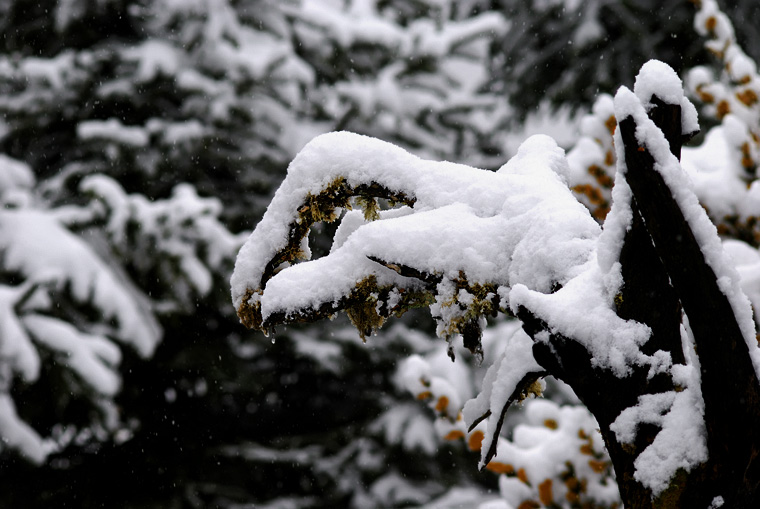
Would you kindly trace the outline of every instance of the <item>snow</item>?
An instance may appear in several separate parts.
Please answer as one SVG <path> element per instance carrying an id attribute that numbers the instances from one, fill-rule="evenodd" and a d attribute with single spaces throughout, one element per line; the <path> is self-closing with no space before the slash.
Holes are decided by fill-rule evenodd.
<path id="1" fill-rule="evenodd" d="M 97 174 L 84 178 L 80 184 L 80 190 L 98 199 L 93 207 L 98 215 L 105 215 L 105 228 L 116 247 L 122 250 L 121 255 L 129 258 L 141 269 L 153 263 L 162 267 L 162 262 L 135 255 L 134 251 L 136 247 L 159 253 L 160 258 L 171 260 L 173 278 L 179 275 L 197 294 L 206 295 L 212 290 L 213 272 L 229 260 L 242 241 L 242 235 L 231 234 L 217 219 L 222 210 L 222 204 L 218 199 L 200 197 L 192 185 L 185 183 L 178 184 L 167 199 L 152 201 L 139 194 L 127 195 L 118 183 L 108 176 Z M 137 232 L 131 230 L 136 223 L 140 225 Z M 179 270 L 175 273 L 175 263 Z"/>
<path id="2" fill-rule="evenodd" d="M 398 285 L 403 288 L 416 288 L 419 284 L 369 260 L 369 256 L 444 277 L 438 292 L 450 292 L 451 282 L 464 274 L 468 282 L 504 286 L 523 284 L 542 292 L 549 292 L 555 282 L 563 283 L 578 273 L 578 269 L 589 257 L 600 229 L 587 212 L 572 196 L 564 183 L 569 170 L 562 151 L 548 136 L 535 136 L 526 141 L 516 156 L 495 174 L 453 163 L 424 161 L 386 142 L 346 132 L 323 135 L 310 142 L 291 163 L 287 177 L 275 195 L 265 215 L 239 253 L 231 281 L 233 301 L 238 309 L 247 291 L 254 290 L 253 303 L 260 302 L 263 318 L 275 313 L 292 314 L 346 297 L 357 283 L 372 274 L 380 285 Z M 268 281 L 261 281 L 267 263 L 288 244 L 290 226 L 299 223 L 298 208 L 340 178 L 351 188 L 372 182 L 416 200 L 411 211 L 356 227 L 356 218 L 350 218 L 352 234 L 339 234 L 340 246 L 325 257 L 285 268 Z"/>
<path id="3" fill-rule="evenodd" d="M 404 361 L 400 367 L 398 374 L 400 385 L 419 399 L 429 400 L 429 406 L 441 415 L 447 417 L 452 421 L 456 420 L 461 407 L 461 396 L 448 377 L 444 377 L 433 374 L 433 370 L 428 362 L 418 355 L 412 355 Z"/>
<path id="4" fill-rule="evenodd" d="M 741 198 L 747 195 L 746 183 L 739 176 L 742 171 L 738 161 L 731 156 L 731 148 L 730 137 L 723 126 L 716 126 L 707 132 L 703 143 L 696 147 L 683 147 L 681 165 L 693 184 L 693 188 L 700 201 L 707 209 L 712 217 L 717 221 L 740 212 Z"/>
<path id="5" fill-rule="evenodd" d="M 41 439 L 37 433 L 18 416 L 15 405 L 10 395 L 0 391 L 0 430 L 2 430 L 2 446 L 12 448 L 17 450 L 34 464 L 41 465 L 49 454 L 55 450 L 55 444 L 48 440 Z"/>
<path id="6" fill-rule="evenodd" d="M 130 126 L 126 126 L 116 119 L 112 118 L 104 121 L 96 120 L 91 120 L 80 122 L 77 126 L 77 137 L 83 140 L 106 140 L 137 148 L 145 147 L 149 141 L 148 135 L 143 127 Z"/>
<path id="7" fill-rule="evenodd" d="M 160 133 L 163 142 L 172 145 L 197 142 L 209 133 L 208 129 L 195 119 L 182 122 L 168 122 L 155 118 L 149 120 L 146 124 L 147 132 L 151 134 Z"/>
<path id="8" fill-rule="evenodd" d="M 493 440 L 498 438 L 495 434 L 499 420 L 509 398 L 525 375 L 532 372 L 537 373 L 544 370 L 535 361 L 532 354 L 532 340 L 522 329 L 518 329 L 504 341 L 503 351 L 498 358 L 489 368 L 484 379 L 481 391 L 475 398 L 468 401 L 463 408 L 463 417 L 468 428 L 472 426 L 475 421 L 490 411 L 490 415 L 486 420 L 485 436 L 481 449 L 481 460 L 480 467 L 484 467 L 485 454 L 489 449 Z"/>
<path id="9" fill-rule="evenodd" d="M 599 241 L 597 254 L 600 267 L 612 285 L 607 285 L 607 290 L 614 294 L 622 284 L 619 260 L 626 233 L 631 228 L 633 219 L 633 212 L 631 208 L 632 192 L 623 174 L 616 172 L 615 183 L 612 192 L 612 205 L 605 221 L 603 231 Z M 621 148 L 617 158 L 620 160 L 622 155 Z M 623 143 L 619 143 L 615 146 L 620 147 Z"/>
<path id="10" fill-rule="evenodd" d="M 124 342 L 130 344 L 143 356 L 150 355 L 161 337 L 159 325 L 133 292 L 91 250 L 84 242 L 58 224 L 51 215 L 31 210 L 0 210 L 0 237 L 3 249 L 3 263 L 7 270 L 23 273 L 32 280 L 54 276 L 69 285 L 74 298 L 83 303 L 90 303 L 98 308 L 107 317 L 115 319 L 117 323 L 117 336 Z"/>
<path id="11" fill-rule="evenodd" d="M 666 103 L 683 105 L 685 100 L 679 93 L 681 86 L 677 76 L 659 63 L 649 64 L 639 73 L 634 94 L 623 86 L 615 96 L 615 110 L 618 121 L 630 116 L 636 121 L 636 140 L 655 158 L 655 170 L 661 174 L 682 211 L 699 244 L 706 261 L 715 272 L 720 289 L 727 296 L 736 316 L 756 370 L 760 365 L 760 350 L 757 346 L 749 301 L 741 289 L 739 274 L 725 253 L 714 226 L 692 190 L 692 184 L 676 158 L 670 152 L 668 143 L 662 133 L 647 116 L 645 109 L 651 96 L 656 92 Z M 679 392 L 641 395 L 637 405 L 623 411 L 611 426 L 621 443 L 632 443 L 639 423 L 657 424 L 661 429 L 654 441 L 636 459 L 634 477 L 657 496 L 667 488 L 669 481 L 679 468 L 688 470 L 707 460 L 706 435 L 702 415 L 704 406 L 699 389 L 699 378 L 695 355 L 687 355 L 689 366 L 672 366 L 672 375 L 684 389 Z M 621 194 L 630 202 L 630 190 L 623 186 L 626 170 L 620 135 L 616 132 L 616 144 L 618 148 L 618 172 L 610 228 L 606 225 L 602 240 L 612 239 L 606 251 L 600 250 L 603 267 L 613 273 L 616 256 L 631 213 L 619 206 Z M 701 164 L 710 168 L 710 162 L 687 155 L 685 166 Z M 709 135 L 705 145 L 712 146 L 721 132 L 716 130 Z M 723 132 L 738 131 L 742 126 L 729 123 Z M 734 246 L 734 250 L 745 260 L 751 257 Z M 659 369 L 670 368 L 667 362 Z M 728 138 L 737 137 L 729 133 Z"/>
<path id="12" fill-rule="evenodd" d="M 715 273 L 721 289 L 728 299 L 735 315 L 750 353 L 755 370 L 760 374 L 760 351 L 756 339 L 751 307 L 748 299 L 741 290 L 738 273 L 725 256 L 716 229 L 695 195 L 690 180 L 683 170 L 677 158 L 670 153 L 668 143 L 663 134 L 647 116 L 641 101 L 629 90 L 622 86 L 615 98 L 616 116 L 620 120 L 629 116 L 633 117 L 637 125 L 636 136 L 640 145 L 645 146 L 655 161 L 655 170 L 661 174 L 694 234 L 707 263 Z M 626 171 L 623 163 L 618 168 L 619 173 Z"/>
<path id="13" fill-rule="evenodd" d="M 0 154 L 0 199 L 6 191 L 18 189 L 31 189 L 35 183 L 35 177 L 30 167 L 26 163 L 11 158 L 4 154 Z"/>
<path id="14" fill-rule="evenodd" d="M 373 484 L 370 491 L 375 498 L 383 501 L 390 506 L 409 506 L 416 505 L 418 506 L 429 499 L 429 494 L 423 489 L 424 487 L 405 479 L 403 475 L 397 472 L 393 471 L 384 475 Z"/>
<path id="15" fill-rule="evenodd" d="M 703 417 L 703 405 L 700 397 L 694 395 L 694 389 L 688 388 L 680 392 L 673 391 L 664 393 L 641 395 L 637 405 L 626 409 L 617 418 L 610 427 L 622 444 L 632 444 L 635 439 L 637 427 L 642 423 L 655 424 L 661 428 L 655 439 L 636 459 L 634 463 L 636 469 L 634 477 L 646 487 L 652 489 L 654 496 L 661 494 L 669 485 L 669 481 L 678 469 L 682 468 L 688 471 L 695 466 L 705 462 L 708 458 Z"/>
<path id="16" fill-rule="evenodd" d="M 712 35 L 720 41 L 733 40 L 735 39 L 733 27 L 729 19 L 720 9 L 716 0 L 702 0 L 700 3 L 700 9 L 696 14 L 694 20 L 694 28 L 700 35 L 705 36 Z"/>
<path id="17" fill-rule="evenodd" d="M 549 485 L 552 501 L 565 500 L 571 484 L 560 482 L 565 479 L 563 471 L 572 473 L 572 477 L 585 484 L 585 497 L 603 506 L 619 501 L 617 486 L 609 480 L 604 472 L 608 466 L 599 452 L 603 451 L 603 440 L 597 430 L 598 424 L 587 410 L 580 406 L 561 406 L 549 400 L 535 399 L 525 405 L 525 421 L 514 428 L 512 442 L 500 437 L 498 452 L 491 463 L 512 467 L 515 471 L 522 470 L 524 478 L 502 476 L 499 480 L 501 494 L 511 507 L 517 507 L 526 500 L 536 499 L 536 487 L 548 479 L 557 481 Z"/>
<path id="18" fill-rule="evenodd" d="M 649 102 L 654 95 L 667 104 L 680 105 L 684 96 L 681 81 L 673 69 L 668 65 L 663 62 L 656 60 L 648 60 L 641 68 L 636 78 L 634 88 L 634 92 L 644 106 L 648 109 Z"/>
<path id="19" fill-rule="evenodd" d="M 403 34 L 399 27 L 375 15 L 366 15 L 367 13 L 356 12 L 342 13 L 332 9 L 326 9 L 321 0 L 306 0 L 294 13 L 306 23 L 319 26 L 334 37 L 343 48 L 359 42 L 370 43 L 376 43 L 386 47 L 400 46 Z"/>
<path id="20" fill-rule="evenodd" d="M 123 53 L 126 59 L 135 61 L 137 65 L 135 76 L 137 82 L 149 82 L 160 76 L 172 77 L 176 75 L 181 66 L 181 53 L 169 43 L 165 41 L 157 39 L 150 39 L 137 46 L 128 49 Z"/>
<path id="21" fill-rule="evenodd" d="M 531 112 L 520 126 L 512 129 L 506 134 L 503 142 L 506 154 L 514 155 L 522 143 L 531 136 L 538 134 L 544 134 L 552 137 L 560 147 L 572 147 L 577 141 L 578 123 L 580 121 L 570 108 L 562 107 L 555 111 L 548 103 L 542 103 L 535 112 Z M 498 126 L 487 126 L 485 128 L 498 129 Z M 568 151 L 568 161 L 571 155 Z"/>
<path id="22" fill-rule="evenodd" d="M 669 65 L 657 60 L 649 60 L 642 67 L 635 80 L 634 92 L 648 112 L 651 107 L 650 100 L 656 96 L 666 104 L 681 105 L 682 124 L 681 129 L 684 135 L 699 132 L 698 114 L 695 106 L 684 96 L 682 83 L 679 77 Z"/>
<path id="23" fill-rule="evenodd" d="M 439 446 L 435 429 L 429 418 L 421 413 L 418 404 L 398 404 L 387 410 L 370 426 L 369 431 L 374 432 L 381 431 L 388 443 L 402 445 L 405 450 L 411 453 L 423 453 L 430 456 L 435 454 Z"/>
<path id="24" fill-rule="evenodd" d="M 58 363 L 69 366 L 76 374 L 96 392 L 108 396 L 113 396 L 120 390 L 120 378 L 114 369 L 121 359 L 121 352 L 113 342 L 101 336 L 86 334 L 82 333 L 69 324 L 54 318 L 41 315 L 29 315 L 22 318 L 24 325 L 34 337 L 36 342 L 57 353 Z"/>
<path id="25" fill-rule="evenodd" d="M 648 340 L 651 332 L 648 326 L 634 321 L 623 320 L 617 316 L 612 301 L 613 296 L 608 293 L 607 286 L 595 258 L 587 264 L 583 273 L 569 281 L 563 288 L 551 295 L 531 290 L 526 286 L 521 284 L 514 286 L 509 295 L 509 299 L 512 310 L 515 314 L 520 306 L 526 307 L 538 318 L 551 325 L 552 331 L 574 339 L 583 345 L 590 352 L 592 365 L 613 371 L 617 377 L 626 377 L 631 371 L 631 366 L 651 364 L 651 360 L 640 351 L 640 347 Z"/>
<path id="26" fill-rule="evenodd" d="M 26 382 L 32 382 L 38 378 L 40 370 L 41 361 L 29 337 L 17 315 L 15 309 L 19 302 L 32 288 L 33 284 L 29 283 L 23 287 L 11 287 L 0 284 L 0 338 L 3 338 L 0 342 L 0 370 L 8 366 Z M 6 382 L 0 379 L 0 383 Z"/>
<path id="27" fill-rule="evenodd" d="M 586 213 L 572 204 L 567 191 L 593 163 L 609 160 L 610 139 L 603 112 L 614 112 L 619 120 L 632 115 L 638 124 L 637 140 L 655 156 L 656 167 L 672 190 L 738 318 L 756 367 L 760 365 L 748 301 L 739 286 L 749 287 L 760 272 L 760 258 L 740 244 L 724 246 L 741 260 L 738 271 L 733 269 L 713 227 L 693 192 L 702 197 L 711 214 L 728 215 L 756 210 L 757 196 L 741 192 L 741 169 L 726 158 L 749 134 L 741 119 L 727 115 L 721 128 L 711 131 L 702 149 L 684 149 L 683 169 L 671 154 L 666 141 L 646 116 L 654 94 L 667 103 L 681 105 L 683 133 L 698 130 L 697 109 L 684 97 L 682 83 L 674 71 L 662 62 L 650 61 L 641 69 L 633 92 L 626 89 L 599 103 L 597 115 L 583 120 L 586 137 L 567 160 L 555 143 L 542 136 L 529 139 L 513 159 L 495 174 L 451 163 L 437 163 L 419 159 L 390 144 L 348 133 L 332 133 L 315 138 L 299 152 L 265 215 L 239 253 L 231 283 L 234 307 L 259 306 L 263 318 L 284 316 L 286 321 L 349 297 L 358 284 L 372 276 L 380 287 L 395 287 L 388 302 L 397 306 L 404 290 L 430 291 L 435 299 L 429 310 L 439 321 L 439 335 L 447 335 L 447 325 L 466 315 L 477 302 L 468 284 L 492 285 L 502 305 L 516 312 L 522 305 L 551 326 L 551 332 L 571 337 L 588 348 L 594 365 L 624 378 L 634 365 L 650 367 L 650 374 L 668 372 L 683 383 L 683 392 L 643 395 L 637 405 L 622 412 L 613 426 L 620 442 L 633 442 L 638 425 L 652 422 L 663 430 L 638 459 L 636 478 L 659 494 L 678 467 L 689 469 L 704 459 L 704 430 L 700 428 L 698 381 L 692 367 L 673 366 L 669 355 L 660 351 L 648 357 L 639 351 L 651 333 L 646 326 L 618 318 L 613 301 L 622 284 L 619 255 L 632 218 L 631 197 L 619 133 L 616 140 L 619 169 L 612 195 L 612 205 L 602 233 Z M 304 33 L 327 29 L 343 49 L 359 42 L 373 42 L 411 54 L 440 55 L 483 30 L 500 23 L 481 18 L 471 26 L 439 31 L 432 21 L 413 26 L 411 41 L 393 22 L 366 22 L 376 15 L 374 2 L 353 3 L 347 14 L 324 8 L 326 2 L 306 1 L 298 29 Z M 367 219 L 360 211 L 335 210 L 342 218 L 328 255 L 312 261 L 307 237 L 291 242 L 290 233 L 309 216 L 301 213 L 338 182 L 351 192 L 359 186 L 377 184 L 414 202 Z M 381 69 L 376 77 L 336 85 L 339 97 L 326 101 L 327 110 L 344 111 L 347 103 L 360 115 L 374 115 L 390 126 L 400 111 L 440 107 L 444 100 L 397 85 L 405 67 L 398 65 Z M 464 419 L 469 424 L 490 410 L 489 428 L 522 375 L 538 367 L 531 354 L 532 340 L 520 331 L 507 339 L 505 352 L 488 371 L 481 394 L 465 406 Z M 404 365 L 403 384 L 415 394 L 428 392 L 462 399 L 461 390 L 432 372 L 429 359 L 413 358 Z M 697 21 L 720 37 L 734 37 L 712 1 L 706 0 Z M 742 52 L 727 52 L 731 77 L 739 82 L 757 71 Z M 432 288 L 376 263 L 372 259 L 434 275 L 440 280 Z M 524 429 L 515 435 L 515 442 L 526 446 L 549 438 L 548 430 Z M 300 246 L 304 261 L 290 257 L 271 275 L 267 265 L 283 251 Z M 332 362 L 335 353 L 306 342 L 303 351 Z M 277 54 L 271 45 L 261 43 L 258 62 Z M 396 439 L 406 416 L 390 415 Z M 594 39 L 594 25 L 577 32 L 580 39 Z M 727 197 L 748 194 L 741 204 Z M 285 118 L 275 107 L 271 117 Z M 750 300 L 760 302 L 760 295 L 750 294 Z M 434 90 L 440 85 L 431 79 L 429 87 Z M 582 4 L 568 1 L 574 10 Z"/>
<path id="28" fill-rule="evenodd" d="M 710 507 L 710 509 L 715 509 L 719 508 L 723 506 L 725 502 L 722 496 L 716 496 L 712 501 Z"/>
<path id="29" fill-rule="evenodd" d="M 447 24 L 441 29 L 436 27 L 432 20 L 416 20 L 410 28 L 408 44 L 413 44 L 405 50 L 413 54 L 433 55 L 441 57 L 450 53 L 459 46 L 485 33 L 490 33 L 502 36 L 508 32 L 508 25 L 501 14 L 494 12 L 485 12 L 477 16 L 454 24 Z"/>
<path id="30" fill-rule="evenodd" d="M 572 37 L 572 43 L 582 49 L 600 40 L 604 35 L 604 28 L 598 19 L 599 3 L 592 1 L 586 3 L 585 10 L 583 14 L 583 20 L 574 31 Z"/>
<path id="31" fill-rule="evenodd" d="M 751 302 L 754 310 L 760 310 L 760 254 L 758 250 L 741 241 L 733 240 L 726 240 L 723 244 L 725 251 L 735 266 L 740 276 L 741 287 Z M 756 322 L 760 318 L 756 314 L 755 318 Z"/>
<path id="32" fill-rule="evenodd" d="M 47 82 L 53 89 L 62 89 L 65 85 L 67 81 L 67 75 L 73 72 L 76 67 L 75 62 L 75 54 L 70 51 L 64 51 L 56 57 L 49 59 L 29 57 L 22 60 L 19 65 L 19 69 L 29 80 L 42 81 Z"/>
<path id="33" fill-rule="evenodd" d="M 731 45 L 726 51 L 725 59 L 727 63 L 727 69 L 733 81 L 737 83 L 744 83 L 750 81 L 757 72 L 757 64 L 749 57 L 736 45 Z"/>
<path id="34" fill-rule="evenodd" d="M 471 487 L 454 487 L 443 495 L 421 506 L 420 509 L 462 509 L 466 508 L 487 509 L 514 509 L 507 502 L 488 493 Z"/>

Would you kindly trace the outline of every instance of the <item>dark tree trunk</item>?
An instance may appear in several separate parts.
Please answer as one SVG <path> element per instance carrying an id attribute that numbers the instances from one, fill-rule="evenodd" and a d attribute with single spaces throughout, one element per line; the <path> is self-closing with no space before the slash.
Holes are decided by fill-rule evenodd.
<path id="1" fill-rule="evenodd" d="M 725 507 L 760 507 L 760 439 L 760 385 L 750 358 L 750 353 L 729 300 L 720 288 L 714 271 L 706 261 L 692 230 L 662 177 L 655 169 L 655 158 L 635 139 L 636 124 L 631 116 L 620 121 L 619 127 L 624 146 L 627 179 L 632 191 L 633 223 L 626 235 L 620 259 L 624 283 L 617 304 L 618 316 L 650 325 L 653 335 L 642 349 L 647 355 L 662 350 L 670 353 L 674 363 L 685 363 L 680 332 L 682 312 L 688 317 L 700 361 L 702 394 L 705 402 L 708 460 L 690 471 L 679 470 L 665 492 L 655 499 L 649 490 L 634 479 L 634 461 L 655 438 L 661 429 L 653 425 L 639 425 L 635 444 L 620 444 L 609 427 L 623 410 L 637 403 L 639 396 L 676 390 L 672 379 L 664 373 L 648 379 L 646 368 L 634 366 L 631 376 L 619 378 L 609 371 L 592 366 L 590 354 L 575 340 L 551 333 L 551 345 L 537 341 L 534 347 L 534 357 L 546 371 L 569 384 L 596 418 L 615 469 L 622 499 L 626 507 L 637 508 L 664 507 L 709 507 L 716 496 L 723 496 Z M 664 133 L 673 154 L 680 159 L 681 143 L 687 137 L 681 130 L 681 108 L 653 97 L 649 116 Z M 524 308 L 517 313 L 530 336 L 551 328 Z"/>
<path id="2" fill-rule="evenodd" d="M 705 405 L 705 419 L 709 459 L 704 466 L 688 475 L 680 500 L 683 506 L 708 507 L 716 494 L 723 497 L 727 507 L 759 507 L 757 454 L 760 449 L 760 387 L 747 346 L 728 298 L 720 289 L 716 275 L 705 259 L 698 243 L 682 212 L 659 173 L 654 168 L 654 158 L 645 150 L 640 150 L 636 141 L 634 120 L 630 117 L 621 121 L 619 126 L 625 147 L 627 178 L 651 239 L 689 320 L 700 362 L 701 389 Z M 649 114 L 664 132 L 674 154 L 680 155 L 681 115 L 680 106 L 667 104 L 653 97 L 654 107 Z"/>

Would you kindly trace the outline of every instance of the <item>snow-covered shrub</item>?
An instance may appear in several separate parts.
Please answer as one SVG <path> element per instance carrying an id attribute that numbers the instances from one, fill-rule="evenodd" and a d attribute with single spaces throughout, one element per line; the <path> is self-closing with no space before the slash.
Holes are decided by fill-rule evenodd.
<path id="1" fill-rule="evenodd" d="M 496 12 L 482 12 L 483 2 L 254 1 L 59 1 L 48 6 L 25 0 L 16 0 L 0 5 L 6 35 L 0 49 L 0 150 L 8 156 L 0 173 L 3 205 L 53 218 L 61 231 L 98 257 L 119 280 L 112 287 L 129 287 L 151 323 L 159 319 L 164 331 L 151 362 L 140 361 L 130 347 L 120 349 L 121 361 L 108 357 L 121 389 L 113 396 L 131 425 L 124 448 L 78 448 L 85 430 L 72 440 L 67 416 L 36 418 L 46 410 L 44 380 L 29 385 L 15 377 L 10 394 L 26 396 L 18 415 L 41 436 L 56 434 L 58 444 L 73 445 L 54 455 L 50 464 L 66 467 L 83 479 L 96 462 L 100 471 L 119 468 L 121 454 L 144 446 L 148 454 L 132 456 L 131 462 L 164 463 L 177 488 L 161 491 L 168 504 L 204 495 L 211 505 L 227 498 L 217 485 L 228 481 L 188 480 L 183 458 L 154 444 L 198 443 L 198 451 L 260 438 L 261 428 L 288 444 L 302 439 L 330 443 L 326 456 L 335 455 L 361 426 L 335 431 L 345 424 L 342 415 L 324 416 L 320 435 L 296 436 L 301 431 L 266 426 L 262 413 L 287 411 L 270 397 L 270 384 L 312 376 L 331 387 L 329 394 L 342 394 L 330 360 L 304 348 L 308 341 L 281 341 L 277 351 L 266 350 L 252 363 L 248 352 L 260 348 L 261 338 L 240 337 L 228 306 L 217 303 L 241 239 L 229 232 L 245 230 L 249 216 L 261 216 L 290 159 L 315 135 L 343 127 L 387 137 L 423 155 L 493 162 L 499 158 L 501 132 L 492 128 L 505 113 L 503 97 L 487 89 L 489 46 L 506 32 L 507 22 Z M 376 385 L 389 384 L 395 361 L 420 347 L 406 343 L 374 363 L 347 401 L 360 408 L 353 415 L 373 428 L 373 450 L 388 463 L 399 463 L 391 418 L 381 421 L 381 402 L 372 399 Z M 293 489 L 338 500 L 354 488 L 336 478 L 353 469 L 368 493 L 383 472 L 360 468 L 357 456 L 346 454 L 338 467 L 315 475 L 339 491 L 301 484 Z M 88 320 L 108 322 L 93 332 L 78 303 L 56 317 L 81 331 L 114 340 L 112 319 L 82 310 Z M 433 458 L 417 471 L 402 461 L 396 471 L 417 481 L 441 469 Z M 239 489 L 236 502 L 262 501 L 281 495 L 274 491 Z M 338 348 L 357 364 L 370 355 L 354 343 Z M 320 407 L 305 384 L 299 401 L 305 413 Z M 373 500 L 391 500 L 396 478 L 391 477 Z M 420 408 L 411 408 L 409 423 L 429 423 Z M 428 498 L 440 494 L 443 479 L 423 491 Z M 111 497 L 104 481 L 92 496 Z M 330 335 L 316 326 L 307 331 L 311 338 Z M 14 274 L 8 287 L 32 284 Z M 54 282 L 34 294 L 65 289 Z M 104 466 L 108 460 L 88 456 L 93 450 L 116 460 Z M 53 364 L 41 357 L 41 377 Z M 261 475 L 275 475 L 267 464 Z M 194 435 L 206 425 L 212 432 Z M 249 480 L 230 481 L 249 487 Z"/>

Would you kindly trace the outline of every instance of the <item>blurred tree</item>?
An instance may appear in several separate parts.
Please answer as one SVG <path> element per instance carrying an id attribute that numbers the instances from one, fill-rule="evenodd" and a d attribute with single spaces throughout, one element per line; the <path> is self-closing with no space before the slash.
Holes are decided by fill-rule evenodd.
<path id="1" fill-rule="evenodd" d="M 632 80 L 643 63 L 652 57 L 666 62 L 680 74 L 686 69 L 706 62 L 707 55 L 693 31 L 694 2 L 679 0 L 656 1 L 596 0 L 581 2 L 570 0 L 533 0 L 526 2 L 507 0 L 494 0 L 488 8 L 499 10 L 511 21 L 509 32 L 494 52 L 493 73 L 493 87 L 508 96 L 518 118 L 523 119 L 544 101 L 549 101 L 556 106 L 566 104 L 573 108 L 589 107 L 600 93 L 613 93 L 619 85 L 633 86 Z M 726 6 L 726 11 L 732 19 L 743 21 L 737 27 L 737 36 L 752 58 L 759 59 L 756 26 L 760 11 L 756 2 L 738 1 Z"/>
<path id="2" fill-rule="evenodd" d="M 499 150 L 492 118 L 504 113 L 500 98 L 483 92 L 489 44 L 504 31 L 505 21 L 496 13 L 471 17 L 439 2 L 420 2 L 412 9 L 387 2 L 193 1 L 62 0 L 49 5 L 19 0 L 0 4 L 6 37 L 0 43 L 0 149 L 6 154 L 0 176 L 2 239 L 0 276 L 3 292 L 3 409 L 0 478 L 16 487 L 1 496 L 3 506 L 226 506 L 249 502 L 294 503 L 318 507 L 386 505 L 428 501 L 451 485 L 472 485 L 475 468 L 463 471 L 449 456 L 462 450 L 432 448 L 431 421 L 418 406 L 396 404 L 411 397 L 391 383 L 399 359 L 431 348 L 432 342 L 402 328 L 390 333 L 393 348 L 369 350 L 341 326 L 285 330 L 275 347 L 262 337 L 241 334 L 226 290 L 233 256 L 243 239 L 238 233 L 260 217 L 290 158 L 314 135 L 341 127 L 383 135 L 431 156 L 492 160 Z M 38 257 L 61 259 L 61 272 L 39 270 Z M 420 450 L 431 460 L 414 465 L 405 459 L 407 450 Z"/>

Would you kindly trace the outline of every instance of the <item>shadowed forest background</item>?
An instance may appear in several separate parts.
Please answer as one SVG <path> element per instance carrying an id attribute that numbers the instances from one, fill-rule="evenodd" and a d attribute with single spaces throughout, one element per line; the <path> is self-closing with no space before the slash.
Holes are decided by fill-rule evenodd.
<path id="1" fill-rule="evenodd" d="M 652 57 L 667 63 L 682 76 L 701 65 L 720 75 L 723 64 L 694 27 L 695 7 L 690 1 L 564 0 L 154 0 L 0 0 L 0 438 L 0 507 L 252 507 L 272 509 L 346 507 L 470 507 L 500 499 L 501 471 L 477 472 L 478 455 L 461 441 L 443 440 L 436 414 L 404 387 L 402 368 L 412 354 L 422 357 L 466 399 L 479 392 L 484 369 L 456 342 L 457 362 L 452 364 L 428 314 L 410 314 L 391 323 L 364 344 L 346 319 L 280 328 L 270 337 L 242 328 L 229 299 L 229 280 L 237 251 L 262 215 L 294 156 L 315 135 L 343 129 L 390 141 L 419 156 L 496 170 L 511 157 L 529 132 L 546 131 L 570 152 L 592 134 L 584 118 L 606 119 L 604 97 L 623 85 L 631 86 L 640 66 Z M 721 6 L 732 21 L 738 43 L 756 63 L 760 58 L 760 8 L 754 0 L 742 0 Z M 757 248 L 756 220 L 706 204 L 721 233 Z M 607 213 L 611 160 L 592 183 L 572 188 L 599 220 Z M 734 147 L 747 187 L 755 181 L 759 139 L 749 137 L 748 148 Z M 727 112 L 694 90 L 703 133 L 720 124 Z M 499 341 L 519 324 L 501 319 L 484 332 L 484 355 L 493 358 Z M 548 381 L 546 400 L 584 412 L 565 385 Z M 528 405 L 507 418 L 505 437 L 519 424 L 533 425 Z M 615 507 L 615 500 L 568 500 L 568 507 Z M 597 442 L 599 472 L 614 492 L 614 479 Z M 319 225 L 314 232 L 330 237 L 332 225 Z"/>

